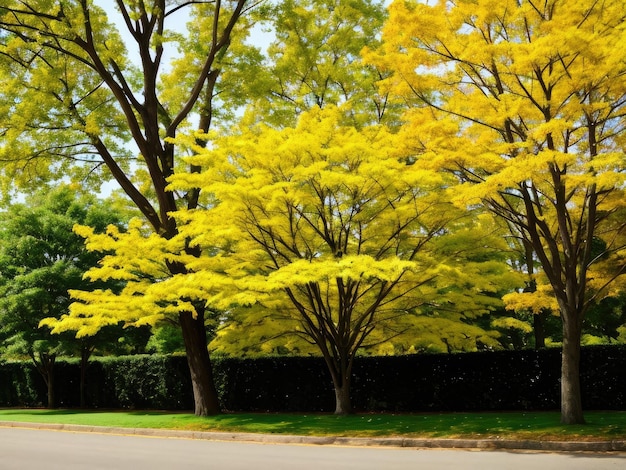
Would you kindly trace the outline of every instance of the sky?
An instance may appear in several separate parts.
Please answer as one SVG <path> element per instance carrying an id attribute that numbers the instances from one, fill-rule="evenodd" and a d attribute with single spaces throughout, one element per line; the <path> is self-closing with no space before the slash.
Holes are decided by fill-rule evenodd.
<path id="1" fill-rule="evenodd" d="M 129 54 L 133 54 L 133 50 L 134 40 L 128 31 L 121 15 L 115 5 L 114 0 L 94 0 L 94 3 L 103 8 L 109 17 L 116 25 L 127 47 Z M 166 24 L 168 28 L 179 32 L 186 30 L 186 24 L 189 18 L 187 12 L 188 8 L 182 8 L 170 16 Z M 176 51 L 174 47 L 166 44 L 165 47 L 164 57 L 165 59 L 163 63 L 166 64 L 170 62 L 170 60 L 176 56 Z"/>

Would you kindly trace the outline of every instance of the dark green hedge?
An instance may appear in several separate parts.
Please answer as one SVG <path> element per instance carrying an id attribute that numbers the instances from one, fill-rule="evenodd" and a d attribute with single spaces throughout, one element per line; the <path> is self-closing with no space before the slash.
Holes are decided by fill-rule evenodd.
<path id="1" fill-rule="evenodd" d="M 87 406 L 95 408 L 123 408 L 184 410 L 193 408 L 193 403 L 190 380 L 185 357 L 155 356 L 130 356 L 97 358 L 91 362 L 86 372 L 85 385 L 85 401 Z M 74 407 L 80 404 L 80 369 L 78 363 L 59 362 L 56 368 L 57 402 L 60 407 Z"/>
<path id="2" fill-rule="evenodd" d="M 314 357 L 271 357 L 267 358 L 247 359 L 226 358 L 215 361 L 215 371 L 219 378 L 217 382 L 222 405 L 226 410 L 239 411 L 323 411 L 334 410 L 334 393 L 331 379 L 323 359 Z"/>
<path id="3" fill-rule="evenodd" d="M 5 407 L 12 407 L 19 406 L 32 407 L 41 406 L 45 401 L 46 388 L 42 378 L 31 363 L 16 363 L 13 362 L 0 364 L 0 406 Z"/>
<path id="4" fill-rule="evenodd" d="M 559 409 L 560 349 L 538 350 L 358 358 L 354 368 L 353 405 L 357 411 L 390 411 L 394 412 Z M 333 411 L 334 395 L 329 375 L 322 358 L 272 357 L 255 359 L 214 358 L 216 381 L 223 408 L 232 411 Z M 85 395 L 87 405 L 96 408 L 130 408 L 188 410 L 193 408 L 191 386 L 185 358 L 164 356 L 129 356 L 94 360 L 87 371 Z M 581 370 L 583 404 L 586 409 L 626 409 L 626 346 L 597 346 L 583 348 Z M 40 406 L 46 403 L 44 382 L 28 363 L 0 364 L 0 406 Z M 57 398 L 60 407 L 75 407 L 79 405 L 79 367 L 77 362 L 58 362 L 56 372 Z"/>

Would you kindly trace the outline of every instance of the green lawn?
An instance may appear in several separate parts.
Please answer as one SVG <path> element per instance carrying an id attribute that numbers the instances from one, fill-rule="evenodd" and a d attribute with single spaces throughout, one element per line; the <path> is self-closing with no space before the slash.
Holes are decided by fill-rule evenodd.
<path id="1" fill-rule="evenodd" d="M 346 416 L 337 416 L 330 414 L 261 414 L 239 413 L 200 418 L 191 414 L 148 411 L 91 411 L 75 410 L 5 409 L 0 411 L 0 421 L 75 424 L 102 426 L 191 430 L 289 434 L 316 436 L 338 436 L 365 437 L 386 436 L 455 438 L 459 437 L 482 438 L 505 438 L 555 440 L 626 440 L 626 412 L 586 412 L 586 425 L 564 426 L 559 423 L 560 415 L 556 412 L 526 412 L 415 414 L 369 414 Z"/>

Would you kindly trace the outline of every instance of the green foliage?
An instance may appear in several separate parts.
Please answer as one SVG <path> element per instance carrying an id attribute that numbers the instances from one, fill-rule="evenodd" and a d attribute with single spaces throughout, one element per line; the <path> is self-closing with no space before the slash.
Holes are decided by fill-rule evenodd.
<path id="1" fill-rule="evenodd" d="M 225 77 L 241 85 L 237 90 L 241 106 L 247 105 L 247 119 L 268 124 L 274 127 L 293 126 L 300 114 L 316 107 L 336 106 L 349 103 L 351 111 L 346 113 L 347 122 L 358 126 L 391 119 L 391 109 L 386 96 L 378 92 L 374 83 L 382 77 L 376 67 L 363 65 L 360 55 L 363 46 L 377 44 L 386 14 L 384 2 L 377 0 L 358 0 L 350 1 L 328 0 L 290 0 L 277 2 L 259 16 L 261 21 L 273 34 L 273 39 L 266 51 L 258 50 L 253 57 L 240 52 L 238 62 L 229 63 L 230 67 L 225 70 Z"/>
<path id="2" fill-rule="evenodd" d="M 35 194 L 24 203 L 13 204 L 1 215 L 0 242 L 0 332 L 4 337 L 4 355 L 18 357 L 25 355 L 34 359 L 42 355 L 52 356 L 63 354 L 89 354 L 97 347 L 110 351 L 119 351 L 118 339 L 125 334 L 117 325 L 91 341 L 76 340 L 72 334 L 52 335 L 48 327 L 40 327 L 40 321 L 49 318 L 59 318 L 67 313 L 71 301 L 68 293 L 69 289 L 90 289 L 98 286 L 82 278 L 85 272 L 98 263 L 101 253 L 91 252 L 85 248 L 83 239 L 72 231 L 76 223 L 90 223 L 98 230 L 103 230 L 108 224 L 122 224 L 119 214 L 106 203 L 89 196 L 82 196 L 69 186 L 62 186 L 52 191 Z M 108 283 L 109 288 L 118 289 L 120 283 Z"/>
<path id="3" fill-rule="evenodd" d="M 185 369 L 186 364 L 183 357 L 176 360 L 166 356 L 122 356 L 114 358 L 104 358 L 99 361 L 104 381 L 102 385 L 107 392 L 116 398 L 117 406 L 124 408 L 150 408 L 161 409 L 170 407 L 176 409 L 181 407 L 181 403 L 189 404 L 190 393 L 189 386 L 189 379 Z M 91 390 L 94 394 L 98 392 Z"/>
<path id="4" fill-rule="evenodd" d="M 26 362 L 10 361 L 10 362 L 0 362 L 0 406 L 7 407 L 41 407 L 45 402 L 45 392 L 43 392 L 43 381 L 41 376 L 33 366 L 31 362 Z"/>
<path id="5" fill-rule="evenodd" d="M 583 333 L 598 338 L 593 342 L 604 344 L 619 342 L 624 343 L 626 339 L 620 335 L 620 329 L 626 325 L 626 295 L 623 293 L 615 297 L 607 297 L 597 304 L 592 306 L 587 313 L 583 327 Z"/>
<path id="6" fill-rule="evenodd" d="M 172 324 L 166 322 L 153 328 L 153 332 L 146 346 L 146 349 L 151 352 L 158 354 L 184 353 L 185 349 L 184 342 L 180 328 Z"/>
<path id="7" fill-rule="evenodd" d="M 125 146 L 129 136 L 123 117 L 111 99 L 111 94 L 96 71 L 85 63 L 86 56 L 72 40 L 73 34 L 80 34 L 79 29 L 85 16 L 77 2 L 66 2 L 63 7 L 64 15 L 60 14 L 58 2 L 39 1 L 30 3 L 32 15 L 26 15 L 19 21 L 12 21 L 11 9 L 23 10 L 21 2 L 3 2 L 3 8 L 0 12 L 0 26 L 3 30 L 3 42 L 0 48 L 0 78 L 0 126 L 3 130 L 0 151 L 2 161 L 0 185 L 4 196 L 18 189 L 23 192 L 33 192 L 44 185 L 54 185 L 67 178 L 96 190 L 106 178 L 102 171 L 103 167 L 94 150 L 94 145 L 98 142 L 107 146 L 111 153 L 123 156 L 125 169 L 132 153 Z M 122 58 L 126 50 L 118 32 L 106 19 L 101 9 L 92 4 L 90 22 L 95 31 L 97 48 L 110 59 L 118 61 L 123 70 L 128 66 Z M 21 32 L 37 30 L 41 33 L 40 39 L 35 39 L 28 33 L 20 35 L 18 24 L 23 28 Z M 56 49 L 51 47 L 45 37 L 57 36 Z M 47 17 L 36 20 L 38 10 L 47 12 Z"/>
<path id="8" fill-rule="evenodd" d="M 87 251 L 80 237 L 72 232 L 73 224 L 85 221 L 89 212 L 89 199 L 77 199 L 74 192 L 69 187 L 62 187 L 47 195 L 42 194 L 32 198 L 25 204 L 13 204 L 2 216 L 2 225 L 0 229 L 0 329 L 10 337 L 7 341 L 11 346 L 6 353 L 31 355 L 38 352 L 62 353 L 67 337 L 51 336 L 47 328 L 39 328 L 39 322 L 46 317 L 59 317 L 67 311 L 70 302 L 68 289 L 84 286 L 85 282 L 82 278 L 85 271 L 97 262 L 97 256 Z M 109 213 L 109 222 L 118 221 Z"/>

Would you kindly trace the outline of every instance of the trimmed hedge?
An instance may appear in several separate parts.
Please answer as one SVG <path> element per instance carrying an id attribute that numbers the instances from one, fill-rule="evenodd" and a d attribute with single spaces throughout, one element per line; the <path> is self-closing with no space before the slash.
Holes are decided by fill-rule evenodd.
<path id="1" fill-rule="evenodd" d="M 377 357 L 359 357 L 355 363 L 352 395 L 354 410 L 400 412 L 504 410 L 542 410 L 559 409 L 560 349 L 537 350 Z M 334 410 L 334 394 L 331 380 L 322 359 L 311 357 L 270 357 L 254 359 L 214 358 L 214 368 L 216 383 L 224 409 L 231 411 L 310 412 Z M 129 356 L 95 359 L 87 370 L 85 394 L 88 406 L 95 408 L 122 408 L 188 410 L 193 408 L 191 385 L 185 357 L 175 356 Z M 583 348 L 581 363 L 581 379 L 583 391 L 583 405 L 585 409 L 626 409 L 626 346 L 596 346 Z M 46 389 L 42 379 L 29 363 L 7 363 L 0 366 L 0 407 L 42 406 L 46 399 Z M 56 370 L 57 399 L 59 407 L 78 407 L 80 372 L 77 361 L 58 362 Z"/>
<path id="2" fill-rule="evenodd" d="M 41 406 L 45 399 L 47 391 L 43 379 L 30 362 L 0 363 L 0 406 L 5 407 L 32 407 Z"/>

